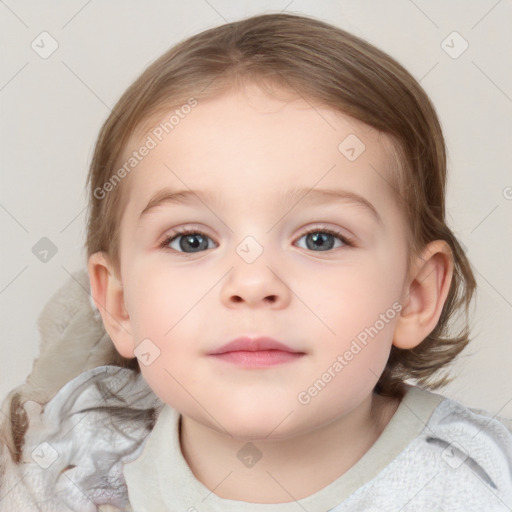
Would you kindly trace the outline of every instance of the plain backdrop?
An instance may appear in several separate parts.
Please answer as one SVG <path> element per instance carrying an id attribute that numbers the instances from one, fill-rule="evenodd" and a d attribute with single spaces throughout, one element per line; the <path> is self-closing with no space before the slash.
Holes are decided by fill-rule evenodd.
<path id="1" fill-rule="evenodd" d="M 416 77 L 434 102 L 442 124 L 448 149 L 449 183 L 447 198 L 448 223 L 465 247 L 476 272 L 478 285 L 472 342 L 451 368 L 457 379 L 438 392 L 472 406 L 512 418 L 512 342 L 510 334 L 512 313 L 512 66 L 512 2 L 508 0 L 414 0 L 373 1 L 365 0 L 314 1 L 267 0 L 111 1 L 97 0 L 41 1 L 6 0 L 0 2 L 0 35 L 2 47 L 0 72 L 1 136 L 0 227 L 2 235 L 0 278 L 0 344 L 2 363 L 0 374 L 0 399 L 27 377 L 40 347 L 36 322 L 43 305 L 74 271 L 85 267 L 86 175 L 97 133 L 118 98 L 147 65 L 175 43 L 202 30 L 254 14 L 282 11 L 312 15 L 361 36 L 393 56 Z M 55 245 L 56 253 L 44 263 L 33 252 L 45 237 Z"/>

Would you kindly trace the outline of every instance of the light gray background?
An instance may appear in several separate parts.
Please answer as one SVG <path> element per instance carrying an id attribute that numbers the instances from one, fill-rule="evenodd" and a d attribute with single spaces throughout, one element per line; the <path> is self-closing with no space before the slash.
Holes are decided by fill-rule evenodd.
<path id="1" fill-rule="evenodd" d="M 39 336 L 35 322 L 44 304 L 75 270 L 85 267 L 85 178 L 98 130 L 122 92 L 148 64 L 175 43 L 199 31 L 253 14 L 283 11 L 310 14 L 354 33 L 383 49 L 405 66 L 421 83 L 436 105 L 445 133 L 449 160 L 448 218 L 451 228 L 465 245 L 476 272 L 479 287 L 474 322 L 476 339 L 453 366 L 457 381 L 439 391 L 445 395 L 504 416 L 512 417 L 512 341 L 510 335 L 512 312 L 512 177 L 511 173 L 512 113 L 512 2 L 508 0 L 448 1 L 398 0 L 384 2 L 353 0 L 327 1 L 239 1 L 217 0 L 161 1 L 124 1 L 76 0 L 64 2 L 0 0 L 0 35 L 3 50 L 0 69 L 1 143 L 0 222 L 3 244 L 0 273 L 1 358 L 0 398 L 26 378 L 38 353 Z M 56 244 L 58 251 L 46 264 L 37 259 L 31 249 L 44 236 Z M 44 60 L 31 48 L 32 42 L 50 49 L 48 38 L 41 44 L 44 30 L 59 43 L 57 50 Z M 470 47 L 457 57 L 466 40 Z"/>

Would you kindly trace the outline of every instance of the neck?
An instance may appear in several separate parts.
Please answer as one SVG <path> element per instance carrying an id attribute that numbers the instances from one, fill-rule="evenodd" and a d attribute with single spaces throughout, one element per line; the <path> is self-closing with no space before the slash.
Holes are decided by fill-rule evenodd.
<path id="1" fill-rule="evenodd" d="M 315 430 L 288 439 L 259 439 L 250 443 L 224 435 L 186 417 L 181 416 L 180 437 L 182 453 L 195 477 L 205 486 L 221 498 L 257 503 L 282 503 L 304 498 L 315 493 L 341 476 L 363 456 L 379 437 L 398 407 L 399 400 L 371 394 L 360 405 L 349 413 Z M 242 462 L 239 453 L 242 447 Z"/>

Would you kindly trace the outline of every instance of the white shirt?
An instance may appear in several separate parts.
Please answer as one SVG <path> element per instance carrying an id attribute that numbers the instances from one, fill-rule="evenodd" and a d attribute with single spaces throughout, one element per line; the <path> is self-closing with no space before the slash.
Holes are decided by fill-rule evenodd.
<path id="1" fill-rule="evenodd" d="M 492 511 L 512 511 L 512 434 L 510 425 L 464 407 L 458 402 L 415 386 L 408 386 L 408 390 L 395 413 L 378 439 L 356 464 L 334 481 L 314 494 L 300 500 L 275 504 L 251 503 L 220 498 L 195 478 L 182 454 L 179 439 L 179 413 L 168 405 L 164 406 L 151 433 L 146 439 L 140 456 L 123 466 L 132 512 L 203 512 L 207 511 L 230 512 L 345 512 Z"/>

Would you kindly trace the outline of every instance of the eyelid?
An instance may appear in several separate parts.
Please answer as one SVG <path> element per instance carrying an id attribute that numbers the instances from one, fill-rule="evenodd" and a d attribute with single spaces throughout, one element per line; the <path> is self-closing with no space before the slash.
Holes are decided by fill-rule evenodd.
<path id="1" fill-rule="evenodd" d="M 311 233 L 322 232 L 326 232 L 331 234 L 339 238 L 347 245 L 354 245 L 354 238 L 343 231 L 339 228 L 336 227 L 332 228 L 326 225 L 316 225 L 307 229 L 296 239 L 299 239 L 306 235 Z"/>
<path id="2" fill-rule="evenodd" d="M 208 230 L 203 228 L 198 225 L 192 224 L 187 224 L 184 226 L 180 226 L 173 228 L 164 234 L 162 238 L 158 243 L 159 247 L 169 242 L 180 235 L 184 235 L 189 233 L 200 234 L 208 237 L 213 240 L 214 236 L 207 233 Z"/>

